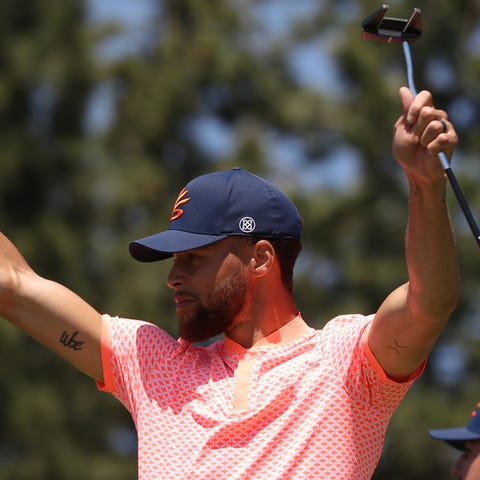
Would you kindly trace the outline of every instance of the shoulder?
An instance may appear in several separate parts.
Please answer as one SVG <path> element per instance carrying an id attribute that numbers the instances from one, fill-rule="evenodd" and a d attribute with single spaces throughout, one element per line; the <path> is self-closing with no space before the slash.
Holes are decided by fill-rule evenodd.
<path id="1" fill-rule="evenodd" d="M 104 314 L 102 317 L 103 329 L 102 337 L 106 340 L 108 339 L 112 344 L 119 345 L 123 345 L 133 347 L 137 350 L 147 347 L 152 349 L 160 345 L 171 345 L 171 347 L 178 346 L 178 342 L 167 332 L 153 323 L 141 320 L 126 318 Z"/>
<path id="2" fill-rule="evenodd" d="M 347 314 L 345 315 L 340 315 L 332 319 L 325 324 L 321 331 L 322 332 L 327 335 L 330 334 L 343 332 L 346 333 L 350 332 L 352 333 L 359 332 L 363 331 L 366 326 L 373 320 L 374 314 L 369 315 L 355 314 Z"/>
<path id="3" fill-rule="evenodd" d="M 327 322 L 321 329 L 316 331 L 316 340 L 325 355 L 332 355 L 336 358 L 339 352 L 352 354 L 362 348 L 362 341 L 368 328 L 375 315 L 347 314 L 335 317 Z"/>

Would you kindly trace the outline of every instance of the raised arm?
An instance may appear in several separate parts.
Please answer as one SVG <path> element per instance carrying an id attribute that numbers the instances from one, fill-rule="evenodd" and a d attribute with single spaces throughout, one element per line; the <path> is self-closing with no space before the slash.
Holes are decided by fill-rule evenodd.
<path id="1" fill-rule="evenodd" d="M 450 159 L 458 140 L 454 129 L 445 112 L 434 108 L 430 92 L 423 91 L 414 99 L 411 91 L 404 87 L 400 91 L 404 112 L 395 125 L 393 147 L 394 156 L 405 172 L 409 185 L 409 217 L 406 238 L 406 258 L 409 281 L 390 294 L 378 310 L 369 333 L 369 347 L 387 374 L 393 379 L 403 379 L 417 369 L 430 352 L 457 303 L 458 276 L 456 250 L 445 196 L 446 182 L 444 171 L 437 154 L 442 150 Z"/>
<path id="2" fill-rule="evenodd" d="M 101 320 L 100 314 L 78 296 L 64 286 L 41 277 L 33 271 L 15 247 L 4 235 L 0 232 L 0 315 L 32 337 L 67 360 L 80 370 L 96 380 L 103 381 L 100 342 Z"/>

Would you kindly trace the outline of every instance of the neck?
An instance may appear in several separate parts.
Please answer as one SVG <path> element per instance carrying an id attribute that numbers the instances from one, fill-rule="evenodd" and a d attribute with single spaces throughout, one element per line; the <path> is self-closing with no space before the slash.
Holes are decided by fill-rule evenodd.
<path id="1" fill-rule="evenodd" d="M 283 291 L 276 295 L 269 294 L 266 302 L 264 298 L 261 300 L 248 302 L 251 308 L 247 306 L 241 317 L 235 321 L 231 328 L 225 332 L 225 335 L 245 348 L 250 348 L 259 341 L 281 328 L 295 318 L 299 313 L 292 296 L 289 292 Z"/>

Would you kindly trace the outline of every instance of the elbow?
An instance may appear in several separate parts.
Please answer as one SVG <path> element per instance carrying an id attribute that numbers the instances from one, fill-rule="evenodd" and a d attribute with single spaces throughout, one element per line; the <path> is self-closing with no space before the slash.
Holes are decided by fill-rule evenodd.
<path id="1" fill-rule="evenodd" d="M 28 286 L 26 286 L 30 278 L 36 274 L 31 270 L 19 270 L 11 268 L 9 272 L 3 274 L 0 284 L 0 315 L 8 320 L 11 320 L 19 310 L 21 301 L 25 298 L 25 292 L 28 292 Z"/>
<path id="2" fill-rule="evenodd" d="M 448 304 L 445 308 L 449 311 L 449 316 L 455 311 L 458 305 L 459 300 L 458 296 L 458 292 L 456 292 L 454 296 L 453 294 Z"/>
<path id="3" fill-rule="evenodd" d="M 458 288 L 452 288 L 447 291 L 445 291 L 441 294 L 436 296 L 436 301 L 430 303 L 431 318 L 432 318 L 438 321 L 447 321 L 451 316 L 456 309 L 458 305 L 459 297 L 458 292 Z"/>
<path id="4" fill-rule="evenodd" d="M 436 291 L 433 295 L 426 292 L 413 294 L 411 290 L 409 292 L 409 309 L 414 318 L 424 319 L 427 323 L 436 324 L 443 324 L 447 322 L 457 307 L 459 300 L 458 287 L 455 285 L 450 285 L 450 287 L 440 291 Z"/>
<path id="5" fill-rule="evenodd" d="M 443 291 L 443 295 L 438 296 L 440 297 L 439 302 L 443 311 L 447 313 L 448 318 L 455 311 L 458 305 L 459 301 L 459 284 L 458 280 L 453 282 L 450 286 Z"/>
<path id="6" fill-rule="evenodd" d="M 7 316 L 9 311 L 11 310 L 17 296 L 19 288 L 18 287 L 19 282 L 18 280 L 18 276 L 13 274 L 8 275 L 3 275 L 3 277 L 0 286 L 0 315 Z"/>

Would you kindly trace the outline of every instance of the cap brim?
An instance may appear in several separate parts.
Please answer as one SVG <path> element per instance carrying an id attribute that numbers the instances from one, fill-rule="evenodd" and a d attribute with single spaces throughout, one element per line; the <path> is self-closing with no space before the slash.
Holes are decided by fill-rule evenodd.
<path id="1" fill-rule="evenodd" d="M 429 433 L 432 438 L 444 441 L 453 447 L 460 450 L 465 450 L 466 448 L 465 442 L 472 440 L 480 440 L 480 434 L 467 429 L 468 428 L 451 428 L 445 429 L 430 430 Z"/>
<path id="2" fill-rule="evenodd" d="M 227 237 L 229 235 L 209 235 L 192 233 L 178 230 L 167 230 L 167 231 L 156 234 L 131 242 L 129 246 L 129 251 L 132 257 L 137 260 L 143 262 L 151 262 L 163 260 L 169 258 L 174 253 L 196 249 L 219 241 Z"/>

